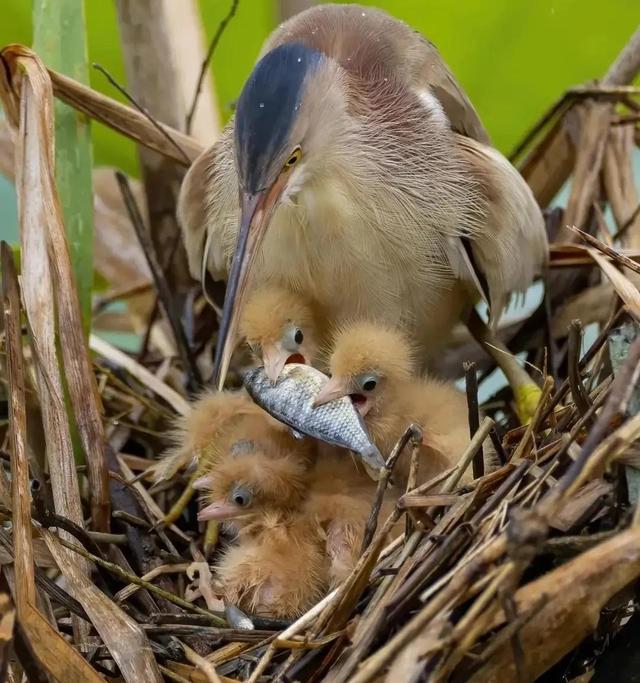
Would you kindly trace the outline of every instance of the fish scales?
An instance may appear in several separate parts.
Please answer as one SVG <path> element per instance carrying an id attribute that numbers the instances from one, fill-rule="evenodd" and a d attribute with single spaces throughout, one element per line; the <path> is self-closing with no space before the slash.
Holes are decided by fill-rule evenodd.
<path id="1" fill-rule="evenodd" d="M 252 369 L 245 374 L 244 383 L 247 390 L 256 403 L 275 418 L 300 433 L 355 452 L 369 466 L 376 469 L 384 466 L 385 462 L 377 448 L 370 439 L 361 417 L 347 396 L 315 407 L 314 402 L 322 386 L 328 381 L 328 377 L 311 366 L 293 363 L 285 366 L 276 383 L 272 383 L 266 375 L 263 367 Z"/>

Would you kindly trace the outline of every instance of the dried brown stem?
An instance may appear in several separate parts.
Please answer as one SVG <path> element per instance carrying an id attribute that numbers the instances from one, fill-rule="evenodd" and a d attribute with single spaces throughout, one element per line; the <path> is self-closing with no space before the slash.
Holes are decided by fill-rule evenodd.
<path id="1" fill-rule="evenodd" d="M 574 401 L 581 415 L 585 415 L 589 409 L 590 405 L 590 401 L 582 381 L 579 370 L 579 362 L 583 335 L 581 322 L 578 320 L 574 320 L 569 328 L 568 349 L 568 363 L 569 381 Z"/>
<path id="2" fill-rule="evenodd" d="M 212 623 L 223 626 L 226 624 L 225 620 L 209 611 L 199 607 L 185 600 L 158 587 L 154 584 L 144 580 L 124 570 L 119 566 L 90 553 L 80 546 L 60 538 L 59 542 L 67 548 L 80 555 L 86 559 L 100 566 L 128 583 L 133 583 L 143 588 L 188 611 L 196 613 L 208 617 Z"/>
<path id="3" fill-rule="evenodd" d="M 181 320 L 175 306 L 175 300 L 163 271 L 158 261 L 154 245 L 143 222 L 141 214 L 131 190 L 127 177 L 119 172 L 115 173 L 133 226 L 142 247 L 157 288 L 160 302 L 171 325 L 179 352 L 188 377 L 188 385 L 192 391 L 198 390 L 202 385 L 202 377 L 190 349 Z"/>
<path id="4" fill-rule="evenodd" d="M 149 122 L 167 141 L 175 149 L 178 154 L 182 156 L 185 165 L 190 165 L 189 157 L 167 130 L 161 126 L 159 122 L 122 86 L 118 83 L 104 67 L 98 63 L 94 63 L 93 67 L 105 76 L 111 85 L 119 91 Z"/>
<path id="5" fill-rule="evenodd" d="M 363 538 L 361 553 L 365 551 L 371 542 L 376 531 L 379 513 L 382 506 L 384 496 L 389 480 L 392 476 L 393 470 L 400 456 L 410 440 L 416 443 L 422 442 L 422 432 L 417 425 L 412 424 L 406 429 L 404 433 L 397 442 L 387 460 L 385 468 L 381 470 L 381 474 L 377 484 L 377 488 L 374 503 L 368 519 L 366 523 Z"/>
<path id="6" fill-rule="evenodd" d="M 470 438 L 474 436 L 479 427 L 480 421 L 478 398 L 478 385 L 476 369 L 476 364 L 473 362 L 465 362 L 463 365 L 465 373 L 465 382 L 467 401 Z M 481 445 L 473 461 L 473 475 L 474 479 L 481 477 L 484 473 L 484 451 Z"/>
<path id="7" fill-rule="evenodd" d="M 630 269 L 635 273 L 640 274 L 640 265 L 623 254 L 609 246 L 603 242 L 579 229 L 575 225 L 570 225 L 569 228 L 578 235 L 591 246 L 618 263 Z"/>
<path id="8" fill-rule="evenodd" d="M 7 376 L 10 393 L 10 432 L 12 456 L 12 498 L 14 557 L 16 558 L 17 594 L 16 606 L 19 615 L 27 604 L 35 604 L 35 586 L 33 549 L 31 539 L 31 520 L 29 485 L 29 470 L 26 449 L 26 424 L 24 364 L 22 352 L 20 317 L 21 308 L 18 281 L 11 250 L 5 241 L 0 244 L 2 272 L 2 287 L 4 326 L 6 336 Z"/>
<path id="9" fill-rule="evenodd" d="M 52 70 L 48 70 L 52 83 L 55 96 L 76 109 L 138 143 L 161 154 L 179 164 L 185 164 L 183 152 L 192 163 L 204 150 L 196 140 L 165 124 L 158 124 L 179 146 L 182 152 L 177 152 L 173 144 L 168 142 L 164 133 L 160 134 L 144 115 L 70 78 Z"/>
<path id="10" fill-rule="evenodd" d="M 185 130 L 188 135 L 191 131 L 192 123 L 206 74 L 218 44 L 228 24 L 235 15 L 240 0 L 232 0 L 230 8 L 227 14 L 221 21 L 209 45 L 206 56 L 202 63 L 195 90 L 185 121 Z"/>

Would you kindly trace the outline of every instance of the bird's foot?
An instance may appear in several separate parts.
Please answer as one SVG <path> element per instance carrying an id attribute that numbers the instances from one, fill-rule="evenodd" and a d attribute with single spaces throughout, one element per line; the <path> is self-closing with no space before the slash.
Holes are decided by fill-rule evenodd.
<path id="1" fill-rule="evenodd" d="M 523 384 L 514 388 L 514 394 L 517 414 L 522 424 L 525 425 L 530 423 L 536 411 L 542 395 L 542 391 L 534 382 Z"/>

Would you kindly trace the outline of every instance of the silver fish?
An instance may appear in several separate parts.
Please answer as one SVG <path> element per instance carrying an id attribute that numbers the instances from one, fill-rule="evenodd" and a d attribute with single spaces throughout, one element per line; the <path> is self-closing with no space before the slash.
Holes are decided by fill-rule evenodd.
<path id="1" fill-rule="evenodd" d="M 322 386 L 328 381 L 328 377 L 311 366 L 292 363 L 285 366 L 275 384 L 266 376 L 263 366 L 248 371 L 243 378 L 246 389 L 256 403 L 275 418 L 296 431 L 336 446 L 348 449 L 356 453 L 366 465 L 377 470 L 385 466 L 385 461 L 376 446 L 372 442 L 361 418 L 348 396 L 314 407 L 314 401 Z"/>
<path id="2" fill-rule="evenodd" d="M 240 630 L 254 630 L 255 627 L 251 619 L 241 610 L 236 606 L 230 603 L 225 602 L 225 614 L 227 621 L 231 627 Z"/>

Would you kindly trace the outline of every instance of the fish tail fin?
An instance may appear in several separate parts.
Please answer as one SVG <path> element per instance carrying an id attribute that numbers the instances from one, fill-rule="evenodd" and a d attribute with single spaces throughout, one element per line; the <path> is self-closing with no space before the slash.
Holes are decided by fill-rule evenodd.
<path id="1" fill-rule="evenodd" d="M 385 461 L 377 447 L 372 444 L 360 453 L 363 462 L 371 468 L 377 471 L 386 466 Z"/>

